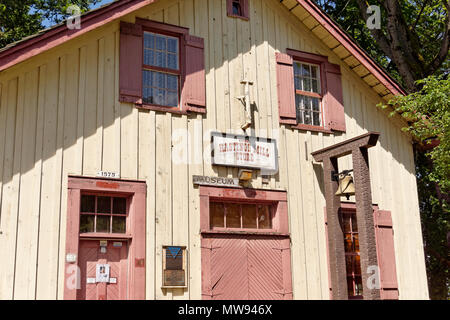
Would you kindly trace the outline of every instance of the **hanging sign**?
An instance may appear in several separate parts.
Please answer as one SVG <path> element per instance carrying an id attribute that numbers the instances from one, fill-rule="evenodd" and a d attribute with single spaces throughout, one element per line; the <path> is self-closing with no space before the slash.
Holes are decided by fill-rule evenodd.
<path id="1" fill-rule="evenodd" d="M 212 156 L 212 164 L 225 166 L 245 168 L 258 169 L 275 173 L 278 169 L 278 161 L 276 140 L 272 139 L 221 133 L 217 133 L 213 132 L 211 140 Z"/>

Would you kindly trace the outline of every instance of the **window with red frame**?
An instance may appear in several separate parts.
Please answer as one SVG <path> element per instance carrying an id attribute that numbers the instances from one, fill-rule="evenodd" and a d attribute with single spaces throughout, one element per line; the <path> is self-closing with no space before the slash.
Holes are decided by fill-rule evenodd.
<path id="1" fill-rule="evenodd" d="M 348 299 L 362 299 L 363 295 L 363 290 L 361 270 L 360 254 L 357 221 L 355 212 L 343 212 L 341 216 L 343 229 L 344 229 L 345 254 L 348 294 Z"/>
<path id="2" fill-rule="evenodd" d="M 299 124 L 318 126 L 322 126 L 323 122 L 322 103 L 321 83 L 320 74 L 320 66 L 301 62 L 294 61 L 294 72 L 295 94 L 295 100 L 297 120 Z"/>
<path id="3" fill-rule="evenodd" d="M 126 234 L 127 203 L 127 198 L 123 197 L 115 197 L 100 195 L 94 195 L 86 194 L 81 196 L 80 211 L 80 233 L 107 233 Z"/>
<path id="4" fill-rule="evenodd" d="M 267 230 L 272 229 L 272 214 L 273 206 L 269 204 L 258 204 L 215 202 L 210 202 L 210 224 L 211 229 L 246 229 Z"/>
<path id="5" fill-rule="evenodd" d="M 179 103 L 180 63 L 179 62 L 179 38 L 151 32 L 144 32 L 143 77 L 143 103 L 169 107 L 177 107 Z"/>
<path id="6" fill-rule="evenodd" d="M 249 18 L 249 5 L 248 0 L 227 0 L 227 15 L 230 17 L 237 17 L 247 19 Z"/>

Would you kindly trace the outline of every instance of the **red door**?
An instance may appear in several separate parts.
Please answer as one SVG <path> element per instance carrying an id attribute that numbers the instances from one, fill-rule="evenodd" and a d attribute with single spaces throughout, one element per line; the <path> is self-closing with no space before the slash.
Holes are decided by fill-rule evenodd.
<path id="1" fill-rule="evenodd" d="M 203 236 L 203 244 L 206 273 L 210 276 L 204 281 L 208 281 L 209 292 L 205 298 L 217 300 L 275 300 L 292 299 L 289 239 L 275 236 L 249 235 L 216 235 Z"/>
<path id="2" fill-rule="evenodd" d="M 77 290 L 77 300 L 122 300 L 127 299 L 127 289 L 128 245 L 126 241 L 107 241 L 106 247 L 101 247 L 99 240 L 81 240 L 79 248 L 79 264 L 81 275 L 81 289 Z M 108 273 L 108 282 L 99 282 L 98 269 L 103 273 Z"/>

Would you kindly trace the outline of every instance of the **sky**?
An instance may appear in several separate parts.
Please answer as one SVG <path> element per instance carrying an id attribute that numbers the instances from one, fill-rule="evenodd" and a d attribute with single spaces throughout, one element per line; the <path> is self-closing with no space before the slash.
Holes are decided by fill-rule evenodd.
<path id="1" fill-rule="evenodd" d="M 96 4 L 91 6 L 91 9 L 95 9 L 103 5 L 113 2 L 115 0 L 102 0 Z M 44 20 L 43 23 L 44 27 L 47 28 L 52 26 L 54 24 L 47 20 Z"/>

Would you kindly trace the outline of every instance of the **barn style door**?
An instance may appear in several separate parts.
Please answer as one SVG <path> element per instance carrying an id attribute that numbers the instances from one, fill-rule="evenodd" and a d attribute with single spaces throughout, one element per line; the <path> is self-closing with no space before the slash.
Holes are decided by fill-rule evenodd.
<path id="1" fill-rule="evenodd" d="M 202 240 L 203 262 L 203 295 L 204 299 L 223 300 L 275 300 L 292 299 L 292 288 L 290 270 L 290 246 L 288 238 L 273 236 L 251 235 L 226 235 L 217 234 L 213 235 L 205 235 Z"/>
<path id="2" fill-rule="evenodd" d="M 79 264 L 81 275 L 81 288 L 77 292 L 77 300 L 123 300 L 127 299 L 127 255 L 128 253 L 127 242 L 123 241 L 107 241 L 106 247 L 102 248 L 99 240 L 85 240 L 80 241 Z"/>

